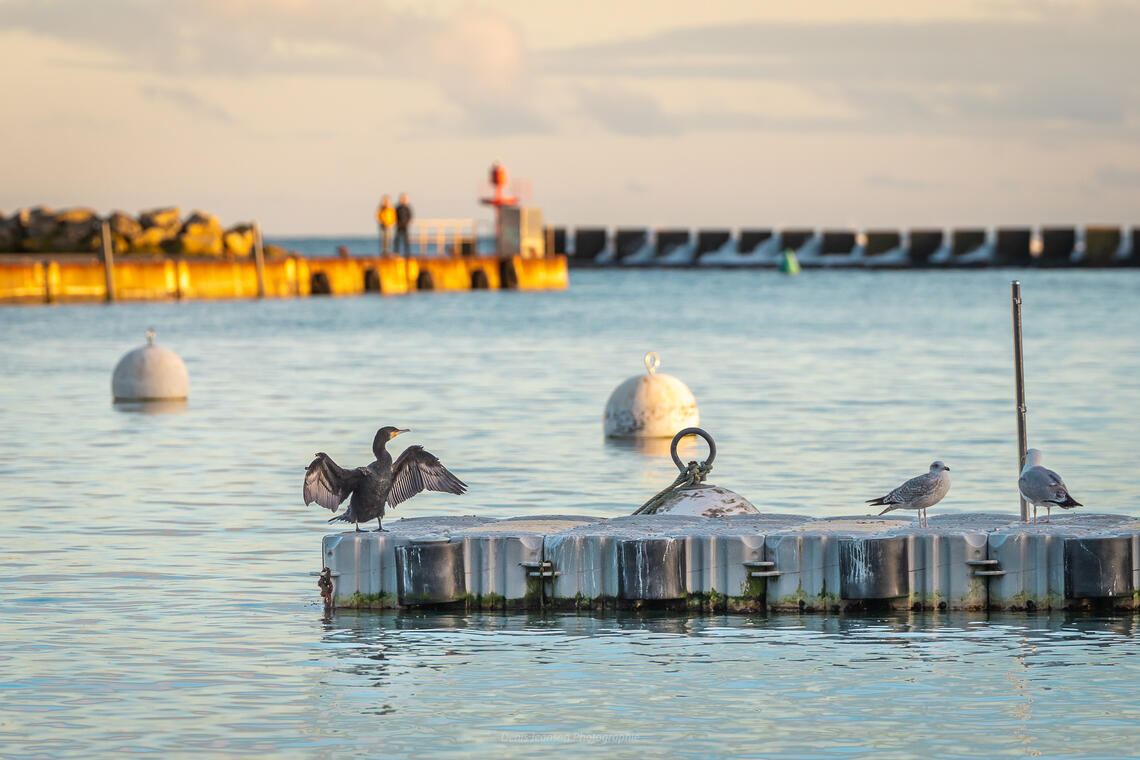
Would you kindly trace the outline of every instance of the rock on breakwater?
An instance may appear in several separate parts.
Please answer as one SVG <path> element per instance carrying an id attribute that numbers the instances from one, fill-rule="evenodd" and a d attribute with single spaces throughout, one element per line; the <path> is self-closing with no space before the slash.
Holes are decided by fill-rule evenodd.
<path id="1" fill-rule="evenodd" d="M 241 258 L 251 256 L 254 244 L 253 224 L 242 222 L 225 228 L 217 216 L 196 210 L 184 217 L 179 207 L 165 207 L 142 210 L 136 217 L 118 210 L 102 218 L 94 209 L 79 207 L 56 210 L 45 205 L 20 209 L 9 217 L 0 210 L 0 253 L 94 253 L 101 249 L 101 224 L 107 221 L 115 251 L 121 254 L 159 254 L 210 257 Z M 264 253 L 270 258 L 286 256 L 288 252 L 279 246 L 267 245 Z"/>

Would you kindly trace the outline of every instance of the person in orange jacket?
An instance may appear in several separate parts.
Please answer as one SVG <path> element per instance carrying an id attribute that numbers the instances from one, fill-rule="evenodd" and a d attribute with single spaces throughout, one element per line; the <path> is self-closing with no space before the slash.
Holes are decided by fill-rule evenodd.
<path id="1" fill-rule="evenodd" d="M 390 199 L 386 194 L 382 198 L 376 213 L 376 217 L 379 225 L 381 241 L 381 255 L 389 255 L 390 253 L 392 230 L 396 223 L 397 218 L 395 209 L 391 204 Z"/>

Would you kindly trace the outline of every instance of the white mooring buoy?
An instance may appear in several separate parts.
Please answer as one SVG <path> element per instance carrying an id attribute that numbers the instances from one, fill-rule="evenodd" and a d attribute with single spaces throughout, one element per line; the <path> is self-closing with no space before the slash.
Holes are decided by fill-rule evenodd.
<path id="1" fill-rule="evenodd" d="M 660 438 L 671 437 L 680 429 L 699 425 L 699 411 L 693 394 L 682 381 L 670 375 L 656 372 L 661 363 L 657 353 L 648 352 L 644 359 L 647 373 L 627 379 L 614 390 L 606 405 L 604 419 L 605 436 L 617 438 Z"/>
<path id="2" fill-rule="evenodd" d="M 676 481 L 644 504 L 634 514 L 662 514 L 687 515 L 717 518 L 733 515 L 754 514 L 760 512 L 755 506 L 742 496 L 728 489 L 704 482 L 716 456 L 716 446 L 711 436 L 701 428 L 694 427 L 681 430 L 674 435 L 670 448 L 671 457 L 681 473 Z M 697 435 L 704 439 L 709 447 L 709 457 L 703 462 L 682 463 L 677 451 L 678 443 L 687 435 Z"/>
<path id="3" fill-rule="evenodd" d="M 189 382 L 188 371 L 180 357 L 170 349 L 154 344 L 155 331 L 149 328 L 146 333 L 147 344 L 129 352 L 120 359 L 113 372 L 112 383 L 113 400 L 117 402 L 173 401 L 185 400 L 188 396 Z"/>

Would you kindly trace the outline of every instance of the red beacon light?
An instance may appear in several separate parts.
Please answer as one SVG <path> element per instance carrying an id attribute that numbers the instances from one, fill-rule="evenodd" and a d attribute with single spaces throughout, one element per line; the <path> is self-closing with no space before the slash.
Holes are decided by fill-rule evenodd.
<path id="1" fill-rule="evenodd" d="M 493 196 L 481 198 L 481 203 L 498 208 L 505 206 L 514 206 L 518 204 L 518 198 L 506 194 L 506 189 L 508 182 L 507 170 L 496 160 L 490 168 L 489 177 L 490 183 L 493 189 Z"/>

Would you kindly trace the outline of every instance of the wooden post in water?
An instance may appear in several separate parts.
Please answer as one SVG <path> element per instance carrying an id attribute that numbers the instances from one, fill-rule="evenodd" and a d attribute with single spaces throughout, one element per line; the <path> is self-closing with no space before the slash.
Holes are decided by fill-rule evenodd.
<path id="1" fill-rule="evenodd" d="M 108 221 L 103 221 L 101 227 L 102 251 L 102 255 L 105 279 L 105 298 L 107 302 L 113 302 L 115 298 L 114 273 L 114 261 L 113 246 Z"/>
<path id="2" fill-rule="evenodd" d="M 44 281 L 45 299 L 45 303 L 52 303 L 54 299 L 54 295 L 51 288 L 51 275 L 52 269 L 50 260 L 45 260 L 41 262 Z"/>
<path id="3" fill-rule="evenodd" d="M 253 242 L 257 281 L 257 295 L 259 299 L 265 298 L 266 293 L 264 275 L 264 254 L 262 237 L 259 222 L 254 221 L 253 226 L 254 238 Z"/>
<path id="4" fill-rule="evenodd" d="M 1015 376 L 1016 407 L 1018 434 L 1018 473 L 1024 467 L 1027 442 L 1026 412 L 1022 340 L 1021 287 L 1019 281 L 1011 281 L 1011 291 Z M 1029 510 L 1027 501 L 1019 494 L 1021 522 L 1028 522 Z"/>

